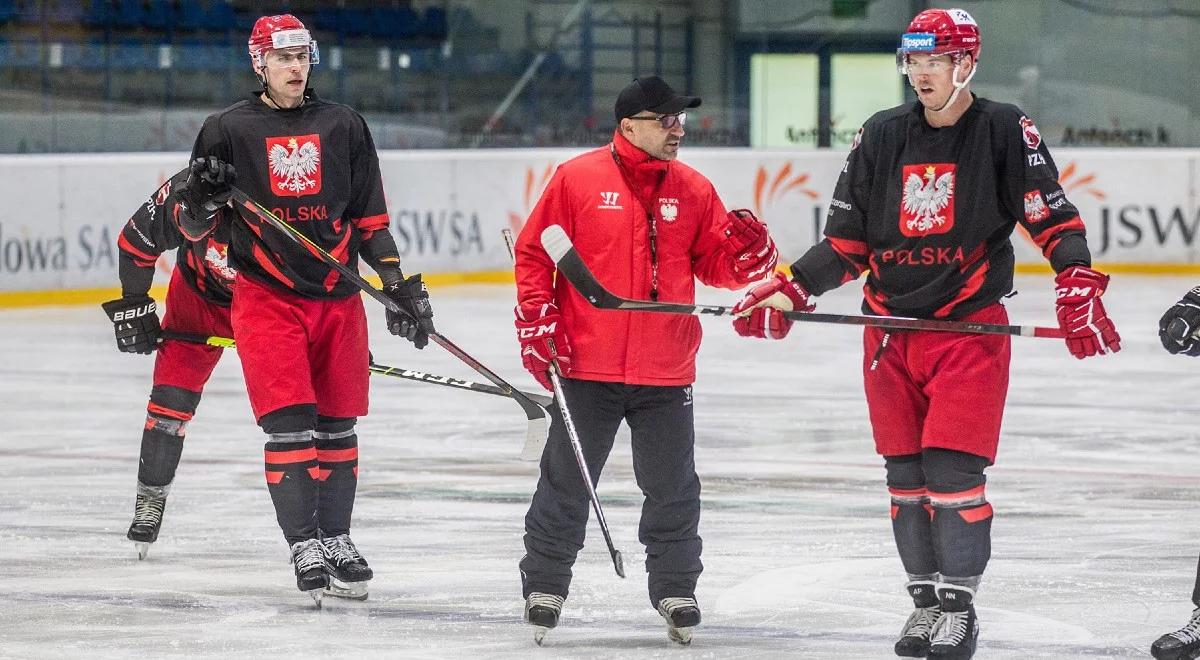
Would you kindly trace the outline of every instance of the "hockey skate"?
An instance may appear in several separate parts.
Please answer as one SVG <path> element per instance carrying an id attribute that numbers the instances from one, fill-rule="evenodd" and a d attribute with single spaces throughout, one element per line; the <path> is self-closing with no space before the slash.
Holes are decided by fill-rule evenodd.
<path id="1" fill-rule="evenodd" d="M 657 610 L 666 622 L 669 640 L 682 645 L 690 645 L 693 628 L 701 622 L 701 614 L 695 599 L 688 597 L 670 597 L 659 600 Z"/>
<path id="2" fill-rule="evenodd" d="M 979 628 L 975 611 L 972 602 L 972 593 L 964 589 L 938 589 L 942 612 L 933 627 L 930 636 L 930 644 L 927 658 L 941 660 L 969 660 L 976 650 Z"/>
<path id="3" fill-rule="evenodd" d="M 324 591 L 329 584 L 329 576 L 326 569 L 321 542 L 315 538 L 294 543 L 290 548 L 296 576 L 296 581 L 298 589 L 308 594 L 315 602 L 320 609 Z"/>
<path id="4" fill-rule="evenodd" d="M 534 640 L 537 645 L 541 646 L 547 632 L 557 626 L 565 598 L 561 596 L 537 592 L 531 592 L 525 603 L 524 618 L 525 622 L 535 627 Z"/>
<path id="5" fill-rule="evenodd" d="M 1192 613 L 1190 620 L 1180 629 L 1162 636 L 1154 642 L 1151 648 L 1151 655 L 1158 660 L 1190 660 L 1200 657 L 1200 607 Z"/>
<path id="6" fill-rule="evenodd" d="M 907 620 L 894 647 L 894 651 L 897 656 L 906 657 L 925 658 L 929 650 L 932 629 L 941 614 L 940 604 L 934 591 L 934 582 L 910 582 L 906 587 L 914 603 L 914 610 Z"/>
<path id="7" fill-rule="evenodd" d="M 150 545 L 156 541 L 160 530 L 165 507 L 166 497 L 165 493 L 160 495 L 146 494 L 143 487 L 139 483 L 139 491 L 136 497 L 134 518 L 127 532 L 127 538 L 135 543 L 139 561 L 144 560 L 148 554 Z"/>
<path id="8" fill-rule="evenodd" d="M 333 537 L 321 538 L 321 543 L 326 569 L 330 577 L 329 585 L 325 587 L 325 595 L 356 600 L 366 600 L 369 596 L 367 583 L 373 576 L 373 572 L 352 541 L 347 533 Z"/>

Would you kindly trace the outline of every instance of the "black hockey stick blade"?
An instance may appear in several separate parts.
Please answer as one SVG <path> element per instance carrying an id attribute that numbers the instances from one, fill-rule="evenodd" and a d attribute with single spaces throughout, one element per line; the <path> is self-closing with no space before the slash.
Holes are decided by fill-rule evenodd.
<path id="1" fill-rule="evenodd" d="M 620 551 L 614 548 L 612 553 L 612 559 L 616 573 L 621 579 L 626 577 L 623 560 L 623 557 Z"/>
<path id="2" fill-rule="evenodd" d="M 409 315 L 394 300 L 362 278 L 359 274 L 295 228 L 280 219 L 267 209 L 256 202 L 236 186 L 231 186 L 231 193 L 236 206 L 245 210 L 264 222 L 270 225 L 335 270 L 353 284 L 394 314 Z M 522 407 L 528 417 L 536 412 L 537 404 L 440 333 L 429 333 L 431 339 L 502 390 Z M 540 456 L 541 447 L 527 443 L 522 452 L 522 458 L 536 453 Z"/>
<path id="3" fill-rule="evenodd" d="M 543 231 L 541 238 L 544 249 L 555 262 L 558 269 L 581 295 L 597 308 L 606 309 L 699 315 L 726 316 L 732 315 L 732 307 L 694 304 L 647 301 L 622 298 L 605 289 L 581 258 L 563 229 L 557 225 L 551 225 Z M 993 334 L 1060 339 L 1065 336 L 1060 328 L 1052 327 L 1009 325 L 885 316 L 863 315 L 846 315 L 793 311 L 781 311 L 782 315 L 793 321 L 869 326 L 895 330 L 919 330 L 983 334 Z"/>

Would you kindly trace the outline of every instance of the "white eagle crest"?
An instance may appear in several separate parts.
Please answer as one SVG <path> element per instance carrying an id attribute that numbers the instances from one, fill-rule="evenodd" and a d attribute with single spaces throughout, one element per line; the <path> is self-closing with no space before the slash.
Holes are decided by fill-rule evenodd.
<path id="1" fill-rule="evenodd" d="M 948 171 L 935 179 L 935 169 L 932 165 L 925 168 L 924 181 L 914 173 L 910 174 L 904 185 L 902 200 L 903 209 L 912 216 L 906 223 L 908 229 L 921 232 L 926 232 L 943 224 L 946 218 L 938 213 L 948 205 L 953 195 L 953 173 Z"/>
<path id="2" fill-rule="evenodd" d="M 223 279 L 231 283 L 236 279 L 237 271 L 228 265 L 227 249 L 220 250 L 210 242 L 205 253 L 205 260 L 207 263 L 210 271 L 215 273 Z"/>
<path id="3" fill-rule="evenodd" d="M 287 149 L 279 144 L 273 145 L 268 154 L 270 167 L 273 174 L 281 180 L 277 185 L 283 190 L 298 194 L 310 188 L 316 187 L 317 182 L 309 177 L 316 172 L 320 161 L 319 151 L 311 140 L 299 146 L 295 138 L 289 138 Z"/>

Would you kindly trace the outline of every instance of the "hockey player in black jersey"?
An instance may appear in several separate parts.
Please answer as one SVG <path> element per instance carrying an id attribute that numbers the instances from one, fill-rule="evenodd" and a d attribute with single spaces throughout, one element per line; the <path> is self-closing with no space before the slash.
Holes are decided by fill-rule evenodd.
<path id="1" fill-rule="evenodd" d="M 824 239 L 791 265 L 791 279 L 781 275 L 751 290 L 735 308 L 735 329 L 742 335 L 777 339 L 787 335 L 792 322 L 771 309 L 812 311 L 811 298 L 867 273 L 863 311 L 883 315 L 1007 324 L 1002 298 L 1013 290 L 1014 256 L 1009 236 L 1020 223 L 1056 271 L 1057 316 L 1070 353 L 1079 359 L 1119 351 L 1120 339 L 1100 300 L 1110 278 L 1092 268 L 1082 220 L 1060 186 L 1056 167 L 1033 121 L 1015 106 L 976 97 L 968 88 L 980 60 L 980 30 L 971 15 L 960 9 L 929 9 L 915 16 L 901 40 L 897 64 L 916 94 L 918 101 L 877 113 L 866 122 L 855 139 L 831 201 Z M 876 450 L 884 458 L 895 541 L 915 607 L 893 649 L 900 656 L 963 660 L 974 655 L 979 628 L 973 602 L 990 555 L 993 508 L 986 498 L 984 470 L 995 461 L 1008 382 L 1011 341 L 1007 335 L 978 335 L 923 331 L 887 332 L 872 326 L 864 330 L 864 383 Z"/>
<path id="2" fill-rule="evenodd" d="M 203 159 L 167 180 L 129 219 L 118 238 L 119 268 L 122 297 L 102 305 L 113 324 L 119 351 L 148 354 L 157 350 L 146 420 L 142 435 L 134 518 L 126 537 L 137 544 L 139 559 L 144 559 L 151 544 L 157 540 L 168 494 L 180 460 L 186 428 L 196 410 L 203 389 L 221 355 L 221 348 L 177 341 L 158 342 L 162 330 L 202 336 L 232 336 L 229 307 L 234 274 L 227 262 L 230 210 L 226 205 L 235 173 L 232 167 L 216 159 Z M 159 254 L 177 248 L 177 256 L 166 298 L 167 311 L 160 325 L 156 302 L 148 295 Z"/>
<path id="3" fill-rule="evenodd" d="M 1200 289 L 1198 285 L 1187 292 L 1183 297 L 1164 313 L 1159 322 L 1159 335 L 1164 349 L 1173 354 L 1200 356 Z M 1151 649 L 1152 656 L 1159 660 L 1189 660 L 1200 656 L 1200 564 L 1198 564 L 1192 599 L 1195 608 L 1188 622 L 1178 630 L 1163 635 L 1154 642 Z"/>
<path id="4" fill-rule="evenodd" d="M 359 470 L 356 420 L 367 413 L 368 361 L 366 318 L 359 289 L 313 255 L 249 213 L 231 225 L 230 263 L 237 271 L 232 304 L 232 325 L 253 414 L 268 438 L 264 448 L 265 476 L 278 522 L 292 554 L 298 588 L 318 598 L 332 578 L 351 587 L 348 595 L 366 597 L 366 583 L 374 574 L 349 536 Z M 384 291 L 409 314 L 387 314 L 388 329 L 423 348 L 434 329 L 428 295 L 419 274 L 407 278 L 401 273 L 398 250 L 390 231 L 377 154 L 365 120 L 350 107 L 322 100 L 307 85 L 310 68 L 320 60 L 316 43 L 299 19 L 287 14 L 258 18 L 248 41 L 249 60 L 263 87 L 247 98 L 207 118 L 193 147 L 193 158 L 215 157 L 236 167 L 241 190 L 353 270 L 360 256 L 382 277 Z"/>

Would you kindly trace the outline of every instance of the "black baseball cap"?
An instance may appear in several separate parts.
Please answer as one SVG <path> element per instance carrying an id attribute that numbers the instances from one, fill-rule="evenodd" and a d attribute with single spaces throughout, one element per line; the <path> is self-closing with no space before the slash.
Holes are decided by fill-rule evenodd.
<path id="1" fill-rule="evenodd" d="M 631 117 L 642 111 L 649 111 L 664 115 L 675 114 L 689 108 L 700 107 L 702 98 L 679 94 L 658 76 L 649 75 L 636 78 L 619 93 L 614 107 L 615 117 L 618 122 L 624 118 Z"/>

